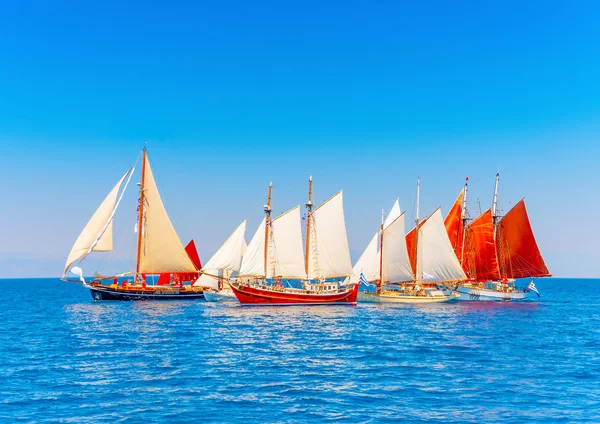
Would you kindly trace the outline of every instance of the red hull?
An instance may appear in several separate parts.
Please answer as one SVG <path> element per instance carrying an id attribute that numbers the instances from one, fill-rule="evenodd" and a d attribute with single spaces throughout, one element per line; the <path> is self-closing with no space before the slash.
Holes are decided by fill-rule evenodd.
<path id="1" fill-rule="evenodd" d="M 240 286 L 236 287 L 231 285 L 233 291 L 240 304 L 245 305 L 315 305 L 338 304 L 357 304 L 358 285 L 355 285 L 345 292 L 332 294 L 316 294 L 294 293 L 283 291 L 275 291 L 246 286 Z"/>

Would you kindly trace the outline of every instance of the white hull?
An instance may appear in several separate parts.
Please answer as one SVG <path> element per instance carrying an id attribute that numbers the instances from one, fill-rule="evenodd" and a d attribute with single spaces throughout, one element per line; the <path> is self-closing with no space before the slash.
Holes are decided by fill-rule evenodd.
<path id="1" fill-rule="evenodd" d="M 490 301 L 516 301 L 526 299 L 529 293 L 521 291 L 516 291 L 506 292 L 493 290 L 485 288 L 476 288 L 460 286 L 456 289 L 460 294 L 460 300 Z"/>
<path id="2" fill-rule="evenodd" d="M 224 302 L 237 303 L 237 300 L 232 290 L 227 288 L 222 290 L 218 292 L 207 290 L 204 291 L 204 295 L 207 302 Z"/>

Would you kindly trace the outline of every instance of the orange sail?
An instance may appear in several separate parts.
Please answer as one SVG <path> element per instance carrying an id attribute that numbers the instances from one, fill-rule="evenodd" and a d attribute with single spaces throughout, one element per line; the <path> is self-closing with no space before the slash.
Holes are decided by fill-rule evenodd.
<path id="1" fill-rule="evenodd" d="M 464 228 L 463 227 L 462 207 L 463 199 L 463 192 L 462 190 L 457 199 L 445 219 L 444 224 L 453 248 L 458 259 L 462 262 L 462 240 Z"/>
<path id="2" fill-rule="evenodd" d="M 542 277 L 551 275 L 541 255 L 532 230 L 525 205 L 524 200 L 521 200 L 501 219 L 497 227 L 497 244 L 501 270 L 504 277 L 509 278 Z"/>
<path id="3" fill-rule="evenodd" d="M 414 275 L 416 272 L 416 227 L 409 232 L 406 236 L 407 249 L 412 269 Z M 426 217 L 423 221 L 419 222 L 419 228 L 426 222 L 427 218 Z"/>
<path id="4" fill-rule="evenodd" d="M 469 276 L 479 281 L 496 280 L 500 280 L 500 274 L 494 237 L 494 230 L 493 219 L 491 209 L 490 209 L 471 222 L 466 233 L 466 239 L 465 243 L 468 247 L 467 259 L 463 265 Z"/>

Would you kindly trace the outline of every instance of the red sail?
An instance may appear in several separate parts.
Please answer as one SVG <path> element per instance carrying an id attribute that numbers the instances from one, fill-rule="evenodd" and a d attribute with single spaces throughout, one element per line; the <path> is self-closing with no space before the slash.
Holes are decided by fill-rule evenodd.
<path id="1" fill-rule="evenodd" d="M 462 240 L 464 228 L 463 227 L 462 207 L 463 197 L 463 192 L 462 190 L 457 199 L 445 219 L 444 224 L 453 248 L 458 259 L 461 260 L 462 252 Z"/>
<path id="2" fill-rule="evenodd" d="M 535 239 L 530 223 L 524 201 L 525 200 L 521 200 L 502 218 L 497 227 L 497 242 L 500 261 L 503 276 L 507 278 L 517 278 L 551 276 L 542 257 Z"/>
<path id="3" fill-rule="evenodd" d="M 416 249 L 415 243 L 416 241 L 416 227 L 409 232 L 406 236 L 407 249 L 412 269 L 414 275 L 416 272 L 416 255 L 415 257 Z M 426 222 L 427 218 L 419 223 L 419 228 Z"/>
<path id="4" fill-rule="evenodd" d="M 192 239 L 185 248 L 186 251 L 193 264 L 194 264 L 197 270 L 201 270 L 201 264 L 200 260 L 195 244 L 194 240 Z"/>
<path id="5" fill-rule="evenodd" d="M 479 281 L 496 280 L 500 280 L 500 274 L 494 236 L 494 232 L 493 219 L 491 209 L 490 209 L 471 222 L 466 233 L 467 239 L 465 244 L 468 246 L 468 253 L 469 259 L 465 263 L 465 268 L 469 268 L 468 271 L 469 276 Z"/>

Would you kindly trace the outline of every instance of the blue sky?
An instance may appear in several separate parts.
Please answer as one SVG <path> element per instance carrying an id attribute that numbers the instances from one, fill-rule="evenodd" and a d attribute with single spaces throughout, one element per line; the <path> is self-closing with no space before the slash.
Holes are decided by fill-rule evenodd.
<path id="1" fill-rule="evenodd" d="M 600 100 L 600 5 L 595 2 L 516 1 L 494 2 L 326 2 L 168 2 L 162 3 L 4 1 L 0 7 L 0 206 L 0 277 L 58 275 L 73 241 L 107 192 L 134 161 L 146 140 L 158 183 L 172 220 L 184 242 L 194 236 L 204 261 L 243 218 L 249 219 L 248 239 L 259 222 L 268 182 L 273 180 L 275 213 L 305 202 L 307 175 L 314 175 L 317 202 L 344 188 L 351 253 L 356 260 L 378 224 L 382 208 L 389 209 L 396 196 L 412 217 L 417 175 L 422 179 L 422 213 L 449 209 L 468 175 L 471 183 L 471 213 L 475 215 L 477 198 L 489 207 L 495 172 L 501 172 L 501 204 L 505 210 L 525 196 L 538 241 L 551 272 L 560 276 L 598 277 L 600 223 L 594 214 L 599 208 Z M 120 210 L 124 239 L 130 237 L 135 196 Z"/>

